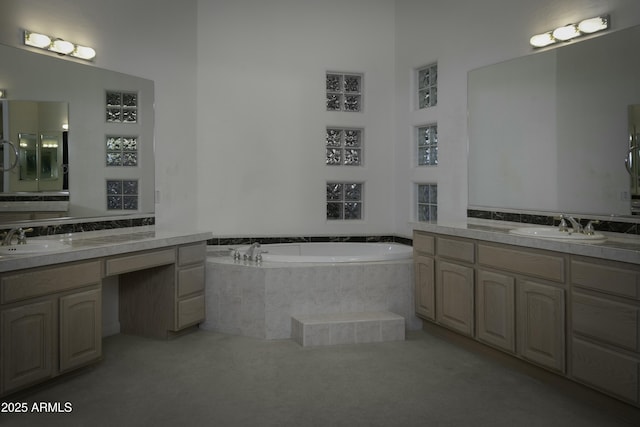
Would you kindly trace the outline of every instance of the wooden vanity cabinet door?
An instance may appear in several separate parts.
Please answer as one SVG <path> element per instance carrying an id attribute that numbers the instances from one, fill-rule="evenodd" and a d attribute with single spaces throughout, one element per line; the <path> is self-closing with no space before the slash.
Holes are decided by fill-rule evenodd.
<path id="1" fill-rule="evenodd" d="M 518 352 L 522 357 L 545 367 L 564 373 L 565 369 L 565 297 L 563 289 L 553 286 L 543 284 L 528 280 L 517 282 L 517 330 Z"/>
<path id="2" fill-rule="evenodd" d="M 477 273 L 476 296 L 476 311 L 477 339 L 515 354 L 515 280 L 513 276 L 479 269 Z"/>
<path id="3" fill-rule="evenodd" d="M 435 313 L 435 278 L 434 259 L 423 255 L 414 255 L 415 282 L 415 309 L 418 316 L 434 321 L 436 316 Z"/>
<path id="4" fill-rule="evenodd" d="M 55 309 L 54 305 L 55 299 L 50 299 L 43 301 L 26 304 L 1 311 L 0 319 L 2 338 L 2 395 L 52 377 L 55 372 L 54 365 L 54 345 L 55 325 L 54 321 Z"/>
<path id="5" fill-rule="evenodd" d="M 60 298 L 60 359 L 59 363 L 61 372 L 79 367 L 100 358 L 102 353 L 102 307 L 101 288 L 70 294 Z"/>
<path id="6" fill-rule="evenodd" d="M 436 264 L 436 322 L 469 336 L 474 336 L 474 271 L 472 267 L 452 263 L 444 261 L 438 260 Z"/>

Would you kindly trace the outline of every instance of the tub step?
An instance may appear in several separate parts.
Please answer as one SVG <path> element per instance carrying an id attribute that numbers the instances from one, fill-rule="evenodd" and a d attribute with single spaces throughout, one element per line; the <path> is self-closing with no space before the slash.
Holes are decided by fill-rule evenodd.
<path id="1" fill-rule="evenodd" d="M 305 315 L 292 315 L 292 339 L 304 347 L 312 346 L 363 343 L 405 340 L 405 320 L 402 316 L 389 312 L 379 312 L 336 313 Z"/>

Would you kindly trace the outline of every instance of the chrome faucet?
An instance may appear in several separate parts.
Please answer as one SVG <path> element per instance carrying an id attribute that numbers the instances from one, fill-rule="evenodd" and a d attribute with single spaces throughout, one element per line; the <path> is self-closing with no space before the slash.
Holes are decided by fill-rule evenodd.
<path id="1" fill-rule="evenodd" d="M 571 216 L 568 216 L 567 219 L 570 222 L 573 229 L 573 232 L 577 233 L 581 233 L 583 232 L 583 228 L 581 224 L 575 219 Z"/>
<path id="2" fill-rule="evenodd" d="M 584 230 L 582 226 L 579 221 L 568 215 L 561 214 L 559 217 L 560 218 L 559 231 L 563 232 L 584 233 Z M 571 225 L 572 230 L 570 231 L 566 221 L 568 221 Z"/>
<path id="3" fill-rule="evenodd" d="M 566 221 L 565 216 L 564 214 L 560 214 L 559 218 L 560 220 L 559 226 L 559 231 L 562 232 L 568 232 L 569 227 Z"/>
<path id="4" fill-rule="evenodd" d="M 596 220 L 592 220 L 588 222 L 588 223 L 584 228 L 583 232 L 587 235 L 591 235 L 595 234 L 595 231 L 594 224 L 597 224 L 601 221 Z"/>
<path id="5" fill-rule="evenodd" d="M 26 230 L 22 228 L 14 228 L 5 233 L 5 234 L 1 244 L 3 246 L 11 245 L 14 237 L 17 232 L 17 244 L 26 244 L 26 232 L 33 230 L 31 228 Z"/>
<path id="6" fill-rule="evenodd" d="M 254 242 L 248 249 L 245 254 L 245 259 L 252 260 L 253 260 L 254 256 L 258 256 L 260 251 L 259 249 L 261 245 L 260 244 L 259 242 Z"/>

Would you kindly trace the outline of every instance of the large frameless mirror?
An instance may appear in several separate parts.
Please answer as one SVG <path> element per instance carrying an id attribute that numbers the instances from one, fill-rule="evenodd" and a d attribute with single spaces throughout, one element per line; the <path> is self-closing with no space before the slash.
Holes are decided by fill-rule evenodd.
<path id="1" fill-rule="evenodd" d="M 29 220 L 61 217 L 80 218 L 120 216 L 130 214 L 152 214 L 154 210 L 154 164 L 153 147 L 154 111 L 154 84 L 149 80 L 0 44 L 0 54 L 3 59 L 0 69 L 0 87 L 6 90 L 7 96 L 0 101 L 0 194 L 0 224 Z"/>
<path id="2" fill-rule="evenodd" d="M 600 215 L 630 216 L 634 194 L 624 162 L 630 147 L 628 127 L 628 107 L 640 103 L 640 56 L 635 54 L 640 49 L 640 27 L 634 27 L 594 38 L 471 71 L 468 76 L 469 149 L 469 207 L 473 209 L 512 209 L 523 211 L 567 212 Z"/>

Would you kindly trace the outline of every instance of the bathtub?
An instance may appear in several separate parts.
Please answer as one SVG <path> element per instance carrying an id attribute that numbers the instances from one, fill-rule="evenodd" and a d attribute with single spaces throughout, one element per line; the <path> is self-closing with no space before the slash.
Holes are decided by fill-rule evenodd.
<path id="1" fill-rule="evenodd" d="M 326 243 L 298 243 L 268 244 L 262 245 L 259 249 L 265 262 L 310 263 L 339 263 L 384 261 L 408 259 L 412 258 L 412 247 L 395 243 L 356 243 L 346 242 Z M 249 246 L 237 248 L 242 255 L 248 250 Z"/>
<path id="2" fill-rule="evenodd" d="M 411 246 L 389 243 L 295 243 L 291 244 L 265 244 L 260 247 L 265 252 L 261 263 L 234 259 L 226 248 L 209 247 L 206 265 L 206 321 L 199 326 L 203 329 L 265 339 L 291 339 L 291 319 L 292 315 L 309 314 L 346 313 L 376 311 L 388 311 L 404 316 L 407 330 L 419 330 L 423 322 L 415 316 L 414 303 L 414 276 Z M 238 247 L 242 254 L 249 246 Z"/>

